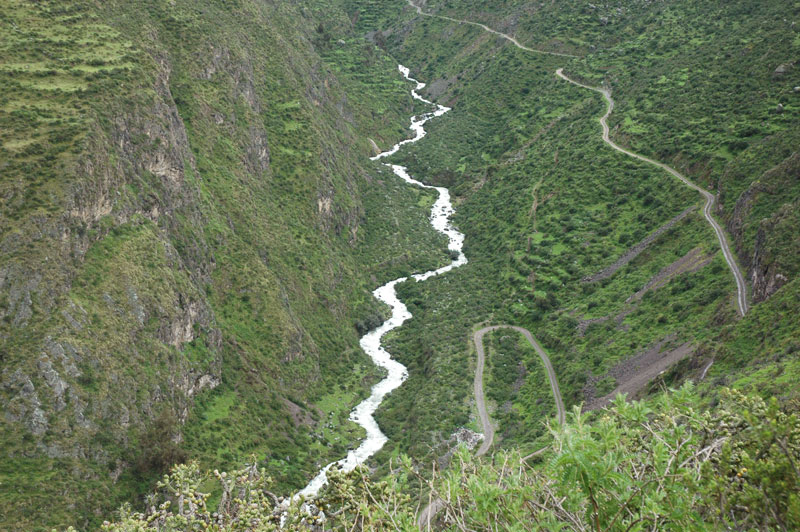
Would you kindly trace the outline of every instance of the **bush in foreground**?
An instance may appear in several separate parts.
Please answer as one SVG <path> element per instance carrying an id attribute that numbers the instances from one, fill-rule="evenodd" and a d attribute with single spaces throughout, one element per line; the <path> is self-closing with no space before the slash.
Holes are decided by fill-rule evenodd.
<path id="1" fill-rule="evenodd" d="M 500 453 L 490 460 L 475 460 L 465 451 L 459 452 L 448 470 L 424 482 L 430 493 L 422 503 L 440 497 L 443 509 L 431 520 L 430 527 L 445 530 L 570 530 L 579 531 L 698 530 L 793 530 L 800 526 L 800 418 L 777 403 L 725 390 L 721 404 L 711 411 L 696 410 L 697 399 L 690 384 L 651 401 L 627 403 L 622 395 L 593 421 L 576 407 L 565 426 L 551 428 L 554 443 L 542 454 L 523 458 L 517 453 Z M 278 497 L 269 490 L 270 479 L 254 465 L 229 473 L 203 474 L 195 463 L 177 466 L 158 484 L 159 491 L 148 498 L 145 512 L 132 512 L 129 506 L 121 508 L 119 519 L 102 527 L 106 532 L 185 531 L 254 531 L 289 530 L 415 530 L 421 502 L 411 495 L 412 485 L 422 478 L 406 458 L 390 480 L 372 481 L 363 467 L 348 474 L 332 470 L 329 485 L 312 506 Z M 212 491 L 220 498 L 212 509 L 209 500 Z"/>

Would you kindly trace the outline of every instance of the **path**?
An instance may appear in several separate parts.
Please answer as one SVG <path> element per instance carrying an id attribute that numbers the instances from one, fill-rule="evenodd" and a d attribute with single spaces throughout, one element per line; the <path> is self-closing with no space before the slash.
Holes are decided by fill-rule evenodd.
<path id="1" fill-rule="evenodd" d="M 563 74 L 563 68 L 559 68 L 556 73 L 559 77 L 576 85 L 602 94 L 607 102 L 607 110 L 604 116 L 600 119 L 603 129 L 603 140 L 614 149 L 627 155 L 661 168 L 680 180 L 687 186 L 702 194 L 706 201 L 703 212 L 704 216 L 715 232 L 725 259 L 734 276 L 737 286 L 737 307 L 740 315 L 744 316 L 748 309 L 746 284 L 728 244 L 724 231 L 711 214 L 715 199 L 714 195 L 696 184 L 674 169 L 667 165 L 621 147 L 611 140 L 609 136 L 610 131 L 607 120 L 614 108 L 614 102 L 608 89 L 592 87 L 575 81 Z M 442 19 L 461 24 L 468 24 L 480 27 L 486 31 L 504 38 L 522 50 L 536 53 L 568 57 L 579 57 L 573 55 L 530 48 L 519 43 L 514 37 L 498 31 L 480 23 L 427 13 L 425 12 L 411 0 L 406 0 L 420 15 Z"/>
<path id="2" fill-rule="evenodd" d="M 605 142 L 614 149 L 629 156 L 661 168 L 680 180 L 687 186 L 699 192 L 706 200 L 703 212 L 705 218 L 714 230 L 726 261 L 734 276 L 737 286 L 737 306 L 740 314 L 744 316 L 748 309 L 746 286 L 742 275 L 731 251 L 724 231 L 711 214 L 716 197 L 710 192 L 696 184 L 676 170 L 665 164 L 623 148 L 610 139 L 610 131 L 607 120 L 614 108 L 614 102 L 608 89 L 589 86 L 570 79 L 563 72 L 563 68 L 559 68 L 555 73 L 561 78 L 576 85 L 602 94 L 607 102 L 607 111 L 600 119 L 603 130 L 602 137 Z"/>
<path id="3" fill-rule="evenodd" d="M 428 13 L 424 12 L 421 7 L 417 5 L 411 0 L 406 0 L 409 5 L 414 8 L 419 15 L 433 18 L 437 18 L 460 24 L 466 24 L 479 27 L 488 32 L 494 34 L 511 42 L 517 47 L 521 49 L 530 52 L 565 57 L 577 58 L 581 56 L 564 53 L 535 49 L 525 46 L 520 43 L 513 37 L 509 35 L 493 29 L 481 23 L 465 20 L 452 18 L 447 16 Z"/>
<path id="4" fill-rule="evenodd" d="M 509 325 L 495 325 L 482 328 L 474 333 L 473 338 L 477 354 L 476 369 L 474 381 L 474 394 L 484 436 L 483 442 L 475 454 L 476 457 L 483 456 L 492 445 L 494 436 L 494 429 L 486 407 L 483 380 L 485 361 L 485 351 L 483 343 L 483 338 L 486 333 L 503 328 L 509 328 L 523 334 L 539 356 L 545 368 L 556 405 L 558 421 L 562 425 L 565 421 L 565 410 L 556 375 L 548 356 L 544 350 L 529 331 L 521 327 Z M 439 498 L 435 498 L 423 509 L 418 518 L 418 528 L 427 529 L 435 516 L 443 507 L 445 503 Z M 544 448 L 524 458 L 524 460 L 542 452 L 547 448 Z"/>

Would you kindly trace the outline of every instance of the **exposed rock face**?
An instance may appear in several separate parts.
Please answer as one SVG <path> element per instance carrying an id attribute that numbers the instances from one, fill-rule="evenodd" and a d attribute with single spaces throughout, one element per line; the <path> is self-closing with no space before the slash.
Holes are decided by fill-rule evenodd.
<path id="1" fill-rule="evenodd" d="M 101 126 L 99 121 L 87 138 L 87 145 L 71 170 L 78 178 L 66 180 L 62 206 L 52 215 L 30 219 L 13 237 L 0 242 L 0 294 L 0 318 L 27 337 L 26 348 L 32 352 L 28 361 L 18 356 L 7 362 L 0 377 L 0 409 L 6 422 L 18 424 L 38 441 L 34 448 L 48 457 L 87 457 L 102 464 L 110 458 L 100 444 L 93 443 L 99 427 L 114 419 L 113 427 L 143 427 L 159 401 L 167 401 L 184 422 L 196 393 L 216 387 L 221 381 L 221 334 L 202 291 L 215 265 L 203 234 L 204 222 L 197 189 L 186 180 L 187 171 L 198 174 L 186 129 L 170 90 L 171 65 L 166 57 L 156 57 L 151 92 Z M 173 305 L 165 306 L 151 297 L 141 298 L 143 280 L 118 279 L 127 285 L 120 294 L 102 293 L 99 300 L 120 323 L 109 330 L 98 330 L 97 317 L 88 314 L 70 294 L 92 247 L 119 226 L 140 227 L 151 224 L 153 245 L 180 280 L 170 283 L 176 299 Z M 113 371 L 115 357 L 135 357 L 153 337 L 162 341 L 165 349 L 181 350 L 200 335 L 212 359 L 197 365 L 178 356 L 145 378 L 132 379 Z M 253 162 L 267 169 L 269 152 L 264 131 L 253 133 Z M 101 337 L 117 333 L 129 329 L 128 346 L 106 344 Z M 127 436 L 124 431 L 105 430 L 105 437 L 124 445 Z M 158 382 L 174 381 L 174 392 L 167 396 L 158 394 Z M 15 262 L 14 255 L 39 253 L 40 261 Z M 146 329 L 151 316 L 161 324 L 155 334 Z M 6 339 L 0 335 L 0 353 Z M 46 445 L 41 438 L 50 435 Z"/>
<path id="2" fill-rule="evenodd" d="M 728 228 L 734 236 L 738 253 L 747 269 L 753 288 L 753 301 L 757 303 L 765 300 L 800 272 L 800 239 L 797 233 L 797 228 L 800 221 L 800 200 L 791 196 L 791 190 L 800 184 L 800 152 L 795 152 L 765 173 L 738 198 L 728 223 Z M 766 208 L 772 211 L 768 217 L 752 220 L 753 213 Z M 749 238 L 752 243 L 748 245 Z"/>
<path id="3" fill-rule="evenodd" d="M 76 363 L 81 361 L 81 357 L 73 346 L 65 342 L 62 344 L 55 342 L 51 337 L 45 338 L 45 351 L 53 358 L 59 361 L 67 375 L 73 378 L 79 377 L 81 373 L 76 366 Z"/>
<path id="4" fill-rule="evenodd" d="M 68 390 L 69 386 L 61 377 L 58 372 L 54 369 L 51 362 L 47 356 L 43 355 L 38 362 L 38 366 L 40 374 L 52 391 L 55 398 L 55 403 L 54 408 L 56 412 L 63 410 L 66 406 L 65 399 L 65 392 Z"/>
<path id="5" fill-rule="evenodd" d="M 198 301 L 184 301 L 182 294 L 179 294 L 179 299 L 176 306 L 179 310 L 179 314 L 173 321 L 163 324 L 159 331 L 159 337 L 163 342 L 178 348 L 183 344 L 187 342 L 191 342 L 195 337 L 195 325 L 199 323 L 208 324 L 210 321 L 210 311 L 205 305 Z"/>
<path id="6" fill-rule="evenodd" d="M 247 157 L 245 162 L 252 173 L 258 175 L 268 171 L 270 167 L 270 151 L 266 132 L 261 128 L 252 127 L 250 131 L 250 142 L 247 148 Z"/>
<path id="7" fill-rule="evenodd" d="M 84 225 L 86 231 L 104 217 L 112 215 L 117 223 L 125 223 L 136 214 L 142 214 L 153 221 L 193 204 L 195 191 L 184 185 L 186 167 L 196 167 L 190 148 L 185 127 L 179 114 L 169 86 L 171 71 L 170 63 L 160 57 L 153 87 L 155 97 L 150 103 L 115 117 L 108 132 L 98 130 L 94 132 L 86 157 L 78 164 L 78 172 L 86 178 L 74 184 L 68 212 L 73 219 L 68 225 L 74 227 Z M 162 193 L 159 198 L 148 194 L 137 198 L 126 199 L 123 187 L 130 183 L 136 183 L 148 173 L 158 179 Z M 92 242 L 88 240 L 82 242 L 83 252 Z"/>
<path id="8" fill-rule="evenodd" d="M 171 384 L 174 388 L 182 393 L 187 399 L 191 399 L 204 390 L 212 390 L 221 384 L 220 370 L 220 366 L 213 368 L 214 373 L 199 373 L 193 372 L 177 375 Z M 190 411 L 189 409 L 190 403 L 186 402 L 180 411 L 178 416 L 181 423 L 185 423 Z"/>
<path id="9" fill-rule="evenodd" d="M 33 302 L 32 295 L 36 293 L 41 283 L 41 275 L 35 273 L 31 276 L 26 276 L 27 270 L 15 265 L 0 269 L 0 293 L 6 292 L 8 302 L 7 306 L 0 306 L 0 319 L 11 316 L 11 322 L 14 327 L 25 327 L 32 314 L 32 308 Z"/>
<path id="10" fill-rule="evenodd" d="M 458 449 L 462 445 L 471 450 L 484 440 L 484 435 L 476 432 L 464 427 L 460 427 L 445 443 L 447 450 L 442 456 L 438 458 L 438 465 L 443 469 L 447 467 L 452 457 Z"/>
<path id="11" fill-rule="evenodd" d="M 25 241 L 39 241 L 48 258 L 33 266 L 4 261 L 0 267 L 0 296 L 8 303 L 0 306 L 0 317 L 18 329 L 28 327 L 36 312 L 57 316 L 32 334 L 31 349 L 39 353 L 25 369 L 5 368 L 0 403 L 7 421 L 22 423 L 37 437 L 55 428 L 84 433 L 75 439 L 90 441 L 100 424 L 113 419 L 123 427 L 142 426 L 160 402 L 169 402 L 181 421 L 186 420 L 195 395 L 220 385 L 222 335 L 204 291 L 217 265 L 204 231 L 208 221 L 203 213 L 199 190 L 186 175 L 202 180 L 185 125 L 172 92 L 173 63 L 167 55 L 157 52 L 151 57 L 153 65 L 151 91 L 136 99 L 106 121 L 97 120 L 71 170 L 77 177 L 66 184 L 62 209 L 54 216 L 38 218 L 16 235 L 0 242 L 0 250 L 7 256 L 17 252 Z M 100 301 L 119 324 L 106 323 L 110 333 L 128 332 L 127 347 L 101 341 L 96 318 L 69 295 L 91 249 L 122 225 L 152 227 L 151 244 L 179 280 L 167 284 L 172 293 L 160 300 L 143 295 L 147 280 L 120 278 L 122 293 L 101 293 Z M 232 91 L 231 100 L 244 103 L 244 112 L 259 117 L 264 111 L 251 61 L 223 46 L 215 46 L 204 59 L 205 67 L 198 73 L 203 80 L 224 79 Z M 245 117 L 208 108 L 208 120 L 240 143 L 241 169 L 258 178 L 271 177 L 269 136 L 262 120 L 250 120 L 246 129 L 238 125 Z M 354 239 L 362 214 L 358 203 L 345 205 L 335 197 L 332 176 L 321 179 L 315 223 L 331 233 L 348 232 Z M 156 348 L 173 350 L 163 366 L 154 365 L 154 375 L 132 380 L 118 371 L 116 359 L 151 357 L 152 339 L 164 344 Z M 327 72 L 315 65 L 306 92 L 319 105 L 326 105 L 331 81 Z M 299 323 L 292 327 L 285 355 L 287 363 L 302 362 L 308 337 Z M 196 363 L 183 358 L 180 353 L 197 340 L 212 358 Z M 323 165 L 334 165 L 339 155 L 332 145 L 321 150 Z M 78 454 L 91 455 L 93 451 L 78 445 Z M 48 421 L 48 413 L 59 413 L 57 422 Z M 60 454 L 50 444 L 47 454 Z M 85 387 L 100 387 L 87 394 Z"/>
<path id="12" fill-rule="evenodd" d="M 796 275 L 797 271 L 788 264 L 784 264 L 783 257 L 776 257 L 777 254 L 794 253 L 796 258 L 800 252 L 800 238 L 796 235 L 799 205 L 796 201 L 794 205 L 786 204 L 776 213 L 768 219 L 763 220 L 756 235 L 751 265 L 749 273 L 753 288 L 753 301 L 758 302 L 764 301 L 771 296 L 790 280 L 790 276 Z M 795 234 L 787 239 L 781 238 L 782 234 Z"/>
<path id="13" fill-rule="evenodd" d="M 4 405 L 4 416 L 7 421 L 14 422 L 24 422 L 28 430 L 35 436 L 41 436 L 48 430 L 48 422 L 44 412 L 41 407 L 42 405 L 33 383 L 30 378 L 19 370 L 8 376 L 4 369 L 2 384 L 2 388 L 11 398 L 9 402 Z"/>

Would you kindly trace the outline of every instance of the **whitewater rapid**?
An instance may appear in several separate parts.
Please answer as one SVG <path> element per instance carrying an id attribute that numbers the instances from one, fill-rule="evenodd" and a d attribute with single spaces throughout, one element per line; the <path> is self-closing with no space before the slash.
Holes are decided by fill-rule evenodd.
<path id="1" fill-rule="evenodd" d="M 388 332 L 399 327 L 412 316 L 403 302 L 398 298 L 395 288 L 397 284 L 407 281 L 409 277 L 402 277 L 389 282 L 373 291 L 373 295 L 392 309 L 391 317 L 380 326 L 364 335 L 360 340 L 360 345 L 375 364 L 387 370 L 387 376 L 373 387 L 370 396 L 354 408 L 349 418 L 366 430 L 366 438 L 358 448 L 350 451 L 345 458 L 327 465 L 295 497 L 303 496 L 307 499 L 316 496 L 327 481 L 327 472 L 333 465 L 345 471 L 350 471 L 381 449 L 388 439 L 380 429 L 374 417 L 375 412 L 385 397 L 403 383 L 408 376 L 406 367 L 394 360 L 381 344 L 382 337 Z M 446 272 L 468 263 L 463 251 L 464 235 L 452 226 L 450 218 L 454 211 L 447 188 L 427 185 L 411 177 L 404 166 L 384 163 L 389 168 L 398 176 L 408 183 L 425 189 L 436 189 L 439 197 L 432 207 L 430 219 L 432 227 L 449 237 L 448 249 L 457 253 L 457 258 L 444 267 L 410 276 L 418 282 Z M 417 93 L 426 85 L 412 78 L 408 68 L 398 64 L 398 69 L 406 79 L 417 84 L 411 92 L 414 99 L 436 107 L 434 111 L 412 117 L 410 129 L 415 133 L 415 137 L 398 142 L 390 149 L 371 158 L 373 160 L 379 160 L 393 155 L 404 145 L 416 142 L 425 136 L 424 124 L 431 119 L 443 115 L 451 109 L 426 100 Z"/>

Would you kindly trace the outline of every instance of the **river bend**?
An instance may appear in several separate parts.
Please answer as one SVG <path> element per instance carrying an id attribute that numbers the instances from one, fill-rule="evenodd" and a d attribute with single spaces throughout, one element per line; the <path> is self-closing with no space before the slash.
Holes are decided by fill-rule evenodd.
<path id="1" fill-rule="evenodd" d="M 395 360 L 381 345 L 381 338 L 390 331 L 399 327 L 412 316 L 405 304 L 397 297 L 396 286 L 410 278 L 402 277 L 389 282 L 373 291 L 373 295 L 391 308 L 391 317 L 380 326 L 364 335 L 360 340 L 361 347 L 376 365 L 386 369 L 388 375 L 372 387 L 370 396 L 353 409 L 349 418 L 366 430 L 366 438 L 357 448 L 349 451 L 346 457 L 323 468 L 298 495 L 310 498 L 315 497 L 327 481 L 327 471 L 334 465 L 345 471 L 350 471 L 380 450 L 387 441 L 387 437 L 380 429 L 374 417 L 375 412 L 386 396 L 401 385 L 408 378 L 407 368 Z M 444 267 L 410 276 L 417 281 L 422 281 L 466 264 L 467 260 L 463 252 L 464 235 L 451 224 L 450 218 L 454 211 L 447 188 L 427 185 L 411 177 L 404 166 L 384 163 L 396 175 L 408 183 L 423 188 L 436 190 L 439 196 L 432 208 L 430 219 L 431 225 L 449 238 L 448 249 L 456 253 L 456 259 Z M 410 70 L 399 64 L 398 69 L 406 79 L 416 84 L 411 93 L 413 98 L 436 107 L 433 111 L 412 117 L 410 129 L 414 132 L 414 137 L 401 141 L 388 150 L 370 158 L 374 160 L 381 160 L 394 154 L 404 145 L 416 142 L 425 137 L 424 123 L 451 110 L 425 99 L 418 92 L 426 85 L 410 77 Z"/>

